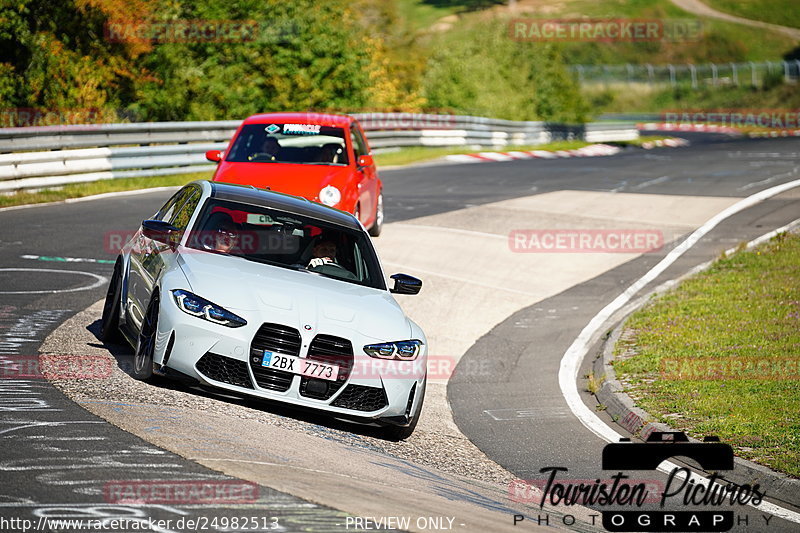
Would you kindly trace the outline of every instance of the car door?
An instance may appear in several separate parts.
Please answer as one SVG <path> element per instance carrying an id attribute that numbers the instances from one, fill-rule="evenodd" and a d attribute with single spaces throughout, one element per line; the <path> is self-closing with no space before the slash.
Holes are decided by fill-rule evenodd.
<path id="1" fill-rule="evenodd" d="M 169 245 L 147 238 L 140 231 L 137 235 L 137 240 L 132 249 L 130 257 L 129 285 L 128 294 L 128 307 L 129 315 L 137 331 L 141 326 L 142 320 L 154 289 L 164 269 L 174 261 L 175 252 Z M 197 207 L 202 192 L 196 185 L 189 185 L 174 195 L 153 218 L 168 222 L 180 230 L 180 236 L 185 231 L 192 214 Z"/>
<path id="2" fill-rule="evenodd" d="M 358 125 L 355 123 L 351 125 L 350 134 L 355 157 L 358 188 L 358 195 L 360 207 L 360 219 L 363 224 L 367 225 L 372 219 L 375 213 L 378 191 L 377 190 L 377 173 L 374 165 L 362 166 L 358 164 L 359 157 L 363 155 L 369 155 L 369 147 Z"/>

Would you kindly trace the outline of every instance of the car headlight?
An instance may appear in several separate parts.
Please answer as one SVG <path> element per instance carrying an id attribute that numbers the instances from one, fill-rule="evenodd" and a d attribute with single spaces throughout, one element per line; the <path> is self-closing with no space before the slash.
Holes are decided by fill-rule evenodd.
<path id="1" fill-rule="evenodd" d="M 333 207 L 339 203 L 341 199 L 341 193 L 338 188 L 328 185 L 321 189 L 319 196 L 321 202 L 325 205 Z"/>
<path id="2" fill-rule="evenodd" d="M 365 353 L 371 357 L 383 359 L 414 360 L 420 353 L 423 342 L 415 339 L 416 340 L 409 340 L 365 345 L 363 348 Z"/>
<path id="3" fill-rule="evenodd" d="M 183 311 L 191 315 L 211 322 L 217 324 L 233 328 L 241 327 L 247 324 L 246 320 L 217 305 L 186 290 L 177 289 L 172 291 L 172 294 L 177 306 Z"/>

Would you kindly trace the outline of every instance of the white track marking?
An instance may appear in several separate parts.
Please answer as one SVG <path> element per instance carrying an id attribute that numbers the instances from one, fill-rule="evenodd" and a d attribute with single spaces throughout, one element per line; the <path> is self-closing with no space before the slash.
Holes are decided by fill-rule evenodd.
<path id="1" fill-rule="evenodd" d="M 648 180 L 631 187 L 631 190 L 640 190 L 647 187 L 668 181 L 670 177 L 665 175 L 660 177 Z"/>
<path id="2" fill-rule="evenodd" d="M 797 173 L 797 172 L 800 167 L 796 167 L 791 171 L 786 173 L 773 176 L 760 181 L 750 183 L 740 187 L 736 190 L 744 191 L 761 186 L 766 185 L 776 180 L 787 177 L 791 176 Z"/>
<path id="3" fill-rule="evenodd" d="M 464 277 L 445 274 L 441 272 L 434 271 L 423 269 L 408 265 L 407 263 L 400 263 L 388 261 L 381 261 L 385 265 L 392 265 L 399 268 L 407 269 L 414 272 L 426 274 L 446 279 L 463 282 L 469 284 L 483 287 L 495 290 L 528 296 L 540 297 L 539 295 L 529 292 L 480 282 Z"/>
<path id="4" fill-rule="evenodd" d="M 622 436 L 604 422 L 583 403 L 577 388 L 577 379 L 580 366 L 593 341 L 608 319 L 632 299 L 635 294 L 655 279 L 704 236 L 726 219 L 769 198 L 796 187 L 800 186 L 800 179 L 789 182 L 767 189 L 743 199 L 717 214 L 696 230 L 649 271 L 599 312 L 581 332 L 565 353 L 561 361 L 559 372 L 559 386 L 570 409 L 582 424 L 599 437 L 610 442 L 617 442 Z M 756 508 L 788 521 L 800 523 L 800 514 L 763 500 Z M 665 473 L 669 473 L 678 466 L 666 460 L 658 469 Z M 691 473 L 691 479 L 700 484 L 706 486 L 710 483 L 707 478 Z"/>
<path id="5" fill-rule="evenodd" d="M 473 235 L 498 239 L 505 241 L 509 240 L 508 235 L 504 235 L 493 233 L 483 232 L 443 226 L 429 225 L 397 222 L 392 224 L 393 227 L 397 227 L 421 229 L 427 229 L 435 231 L 439 231 L 469 235 Z"/>
<path id="6" fill-rule="evenodd" d="M 77 258 L 71 257 L 49 256 L 45 256 L 26 254 L 20 256 L 21 259 L 36 260 L 71 263 L 91 263 L 110 264 L 114 264 L 114 260 L 109 260 L 90 258 Z"/>
<path id="7" fill-rule="evenodd" d="M 50 269 L 26 268 L 0 268 L 0 272 L 34 272 L 57 273 L 82 275 L 94 278 L 95 280 L 92 284 L 68 289 L 60 289 L 29 291 L 0 291 L 0 294 L 51 294 L 75 292 L 94 289 L 108 282 L 108 278 L 93 273 L 81 271 Z"/>
<path id="8" fill-rule="evenodd" d="M 69 204 L 96 200 L 114 197 L 138 195 L 154 192 L 161 192 L 165 191 L 178 190 L 181 186 L 167 186 L 163 187 L 158 187 L 143 189 L 105 193 L 77 198 L 72 198 L 51 202 L 32 204 L 28 204 L 17 206 L 12 206 L 0 208 L 0 213 L 8 211 L 38 207 L 49 206 L 60 204 Z"/>

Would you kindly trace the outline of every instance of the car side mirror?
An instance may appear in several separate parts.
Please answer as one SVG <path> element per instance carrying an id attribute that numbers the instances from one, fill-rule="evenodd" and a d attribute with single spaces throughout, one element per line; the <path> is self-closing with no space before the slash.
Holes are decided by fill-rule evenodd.
<path id="1" fill-rule="evenodd" d="M 390 289 L 390 293 L 403 294 L 418 294 L 422 286 L 422 280 L 406 274 L 398 273 L 390 276 L 395 282 L 394 287 Z"/>
<path id="2" fill-rule="evenodd" d="M 366 167 L 374 165 L 374 161 L 372 156 L 370 155 L 362 155 L 358 157 L 357 163 L 359 167 Z"/>
<path id="3" fill-rule="evenodd" d="M 222 159 L 221 151 L 219 150 L 210 150 L 205 153 L 205 155 L 206 159 L 212 162 L 220 162 Z"/>
<path id="4" fill-rule="evenodd" d="M 180 233 L 179 229 L 165 221 L 155 220 L 150 219 L 142 222 L 143 235 L 148 238 L 161 243 L 166 244 L 173 248 L 177 245 L 176 238 Z"/>

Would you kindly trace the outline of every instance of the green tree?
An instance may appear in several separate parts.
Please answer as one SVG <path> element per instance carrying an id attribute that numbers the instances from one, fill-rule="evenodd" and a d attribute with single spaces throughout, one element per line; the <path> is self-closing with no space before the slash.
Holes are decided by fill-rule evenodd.
<path id="1" fill-rule="evenodd" d="M 247 39 L 229 42 L 203 42 L 158 44 L 144 59 L 144 65 L 154 76 L 137 84 L 136 103 L 131 107 L 146 120 L 196 120 L 240 118 L 252 113 L 285 110 L 360 109 L 368 104 L 371 58 L 366 38 L 356 31 L 357 23 L 345 0 L 312 1 L 249 0 L 220 8 L 219 1 L 205 0 L 182 6 L 174 19 L 245 20 L 255 21 L 256 32 Z"/>
<path id="2" fill-rule="evenodd" d="M 579 122 L 584 121 L 587 109 L 576 82 L 566 69 L 556 45 L 514 41 L 508 36 L 507 27 L 501 20 L 470 24 L 441 36 L 429 61 L 424 81 L 424 95 L 431 107 L 452 109 L 458 112 L 516 120 L 538 120 Z"/>

